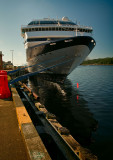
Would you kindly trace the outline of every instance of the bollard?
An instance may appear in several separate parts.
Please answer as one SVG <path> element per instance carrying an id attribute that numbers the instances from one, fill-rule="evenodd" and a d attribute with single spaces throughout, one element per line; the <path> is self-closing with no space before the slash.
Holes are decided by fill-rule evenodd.
<path id="1" fill-rule="evenodd" d="M 11 97 L 11 93 L 9 89 L 8 85 L 7 72 L 3 70 L 0 70 L 0 99 L 3 99 Z"/>

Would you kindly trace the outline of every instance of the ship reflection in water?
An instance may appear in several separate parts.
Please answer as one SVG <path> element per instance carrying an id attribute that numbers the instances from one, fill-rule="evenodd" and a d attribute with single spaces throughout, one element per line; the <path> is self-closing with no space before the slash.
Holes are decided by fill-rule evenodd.
<path id="1" fill-rule="evenodd" d="M 91 114 L 87 106 L 87 102 L 82 95 L 79 94 L 79 90 L 77 89 L 75 90 L 72 86 L 71 81 L 70 81 L 67 79 L 64 84 L 60 85 L 56 83 L 51 82 L 40 79 L 38 79 L 34 76 L 29 81 L 30 89 L 31 87 L 33 91 L 39 95 L 41 104 L 44 104 L 48 111 L 56 115 L 57 119 L 62 125 L 63 126 L 69 129 L 71 134 L 81 145 L 86 146 L 90 145 L 93 141 L 92 137 L 92 133 L 95 132 L 98 124 L 96 120 L 94 118 L 92 112 Z"/>

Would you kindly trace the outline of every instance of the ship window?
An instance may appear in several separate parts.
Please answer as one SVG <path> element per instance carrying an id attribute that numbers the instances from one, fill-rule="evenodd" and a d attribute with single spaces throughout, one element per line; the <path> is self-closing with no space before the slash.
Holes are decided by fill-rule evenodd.
<path id="1" fill-rule="evenodd" d="M 28 24 L 29 25 L 38 25 L 42 24 L 40 25 L 53 24 L 58 24 L 59 23 L 63 25 L 77 25 L 73 22 L 69 21 L 63 21 L 51 20 L 52 21 L 48 20 L 44 20 L 46 21 L 33 21 Z"/>
<path id="2" fill-rule="evenodd" d="M 33 25 L 33 22 L 31 22 L 27 25 Z"/>
<path id="3" fill-rule="evenodd" d="M 73 31 L 73 28 L 69 28 L 69 31 Z"/>
<path id="4" fill-rule="evenodd" d="M 58 22 L 56 21 L 49 21 L 45 20 L 47 21 L 33 21 L 28 24 L 29 25 L 41 25 L 39 24 L 43 25 L 44 23 L 44 25 L 49 24 L 58 24 Z"/>
<path id="5" fill-rule="evenodd" d="M 48 39 L 46 38 L 30 38 L 32 39 L 27 39 L 27 42 L 40 41 L 46 41 Z"/>
<path id="6" fill-rule="evenodd" d="M 75 25 L 75 23 L 68 21 L 59 21 L 60 24 L 67 25 Z"/>
<path id="7" fill-rule="evenodd" d="M 59 27 L 51 27 L 45 28 L 46 27 L 42 28 L 34 28 L 22 29 L 22 33 L 33 31 L 72 31 L 75 29 L 73 28 L 69 28 L 65 27 L 67 28 L 63 27 L 65 28 Z M 85 30 L 81 29 L 78 30 L 77 28 L 77 31 L 86 32 L 84 31 L 91 32 L 90 30 L 86 30 L 84 29 Z"/>
<path id="8" fill-rule="evenodd" d="M 32 25 L 39 24 L 39 21 L 32 21 L 32 22 L 27 25 Z"/>
<path id="9" fill-rule="evenodd" d="M 59 39 L 59 40 L 63 38 L 29 38 L 25 41 L 28 42 L 41 41 L 54 41 Z"/>
<path id="10" fill-rule="evenodd" d="M 52 31 L 55 31 L 55 28 L 52 28 Z"/>
<path id="11" fill-rule="evenodd" d="M 34 21 L 34 24 L 39 24 L 39 21 Z"/>
<path id="12" fill-rule="evenodd" d="M 57 24 L 57 21 L 40 21 L 40 24 Z"/>
<path id="13" fill-rule="evenodd" d="M 77 30 L 78 32 L 82 32 L 82 29 L 78 28 Z"/>
<path id="14" fill-rule="evenodd" d="M 48 28 L 45 28 L 46 31 L 48 31 Z"/>

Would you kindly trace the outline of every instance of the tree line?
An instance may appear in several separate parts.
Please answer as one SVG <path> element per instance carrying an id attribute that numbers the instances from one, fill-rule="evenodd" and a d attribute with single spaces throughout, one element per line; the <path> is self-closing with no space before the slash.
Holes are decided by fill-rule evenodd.
<path id="1" fill-rule="evenodd" d="M 106 57 L 108 58 L 101 58 L 89 60 L 82 61 L 84 62 L 80 65 L 91 65 L 89 64 L 98 65 L 105 65 L 103 64 L 108 65 L 112 65 L 113 63 L 113 57 L 109 58 L 111 57 Z"/>

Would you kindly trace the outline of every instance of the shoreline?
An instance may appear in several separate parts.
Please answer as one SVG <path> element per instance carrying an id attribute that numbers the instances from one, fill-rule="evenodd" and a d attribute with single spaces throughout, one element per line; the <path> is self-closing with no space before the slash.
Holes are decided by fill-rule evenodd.
<path id="1" fill-rule="evenodd" d="M 87 65 L 91 65 L 95 66 L 100 65 L 112 66 L 113 64 L 82 64 L 80 65 L 86 66 Z"/>

